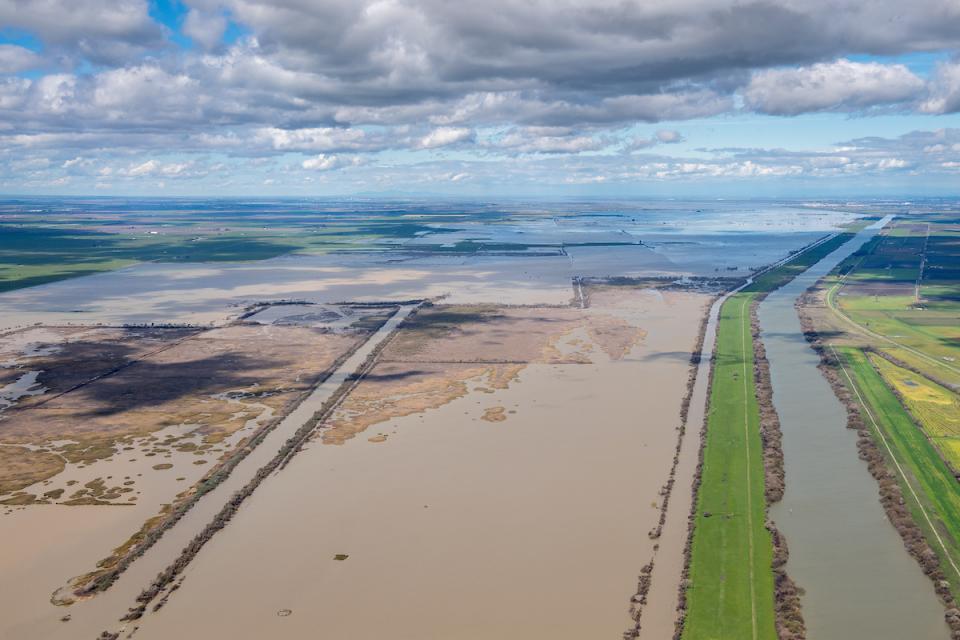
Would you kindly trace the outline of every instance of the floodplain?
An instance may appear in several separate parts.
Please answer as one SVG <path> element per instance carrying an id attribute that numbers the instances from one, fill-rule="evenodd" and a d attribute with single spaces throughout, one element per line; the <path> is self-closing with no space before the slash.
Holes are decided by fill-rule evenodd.
<path id="1" fill-rule="evenodd" d="M 23 259 L 17 251 L 0 245 L 4 334 L 0 335 L 0 453 L 2 457 L 0 532 L 15 541 L 0 558 L 5 573 L 0 635 L 29 638 L 305 635 L 318 631 L 344 637 L 656 637 L 673 632 L 676 614 L 645 609 L 652 576 L 657 603 L 683 591 L 683 547 L 710 364 L 700 351 L 713 343 L 707 310 L 751 273 L 816 243 L 762 284 L 775 287 L 830 250 L 823 237 L 863 215 L 859 208 L 745 203 L 565 203 L 557 206 L 394 203 L 163 203 L 94 201 L 23 209 L 5 203 L 0 226 L 57 235 L 46 254 Z M 761 464 L 758 502 L 748 495 L 759 565 L 768 567 Z M 718 349 L 731 350 L 730 308 L 721 315 Z M 754 442 L 760 435 L 748 418 L 743 436 Z M 753 590 L 774 576 L 759 570 Z"/>

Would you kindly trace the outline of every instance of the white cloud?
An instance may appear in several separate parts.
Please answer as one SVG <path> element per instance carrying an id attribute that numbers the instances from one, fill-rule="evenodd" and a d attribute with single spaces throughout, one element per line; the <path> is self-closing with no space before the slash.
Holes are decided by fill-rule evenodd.
<path id="1" fill-rule="evenodd" d="M 221 12 L 207 12 L 192 8 L 188 12 L 183 25 L 183 31 L 187 36 L 207 49 L 212 49 L 218 46 L 227 27 L 226 17 Z"/>
<path id="2" fill-rule="evenodd" d="M 40 66 L 42 62 L 42 58 L 32 51 L 23 47 L 12 44 L 0 44 L 0 74 L 11 74 L 16 73 Z"/>
<path id="3" fill-rule="evenodd" d="M 820 63 L 806 67 L 775 69 L 756 72 L 743 92 L 745 105 L 750 109 L 773 115 L 794 115 L 807 112 L 829 110 L 859 111 L 880 105 L 900 104 L 916 99 L 924 88 L 924 82 L 902 64 L 860 63 L 841 58 L 831 63 Z"/>
<path id="4" fill-rule="evenodd" d="M 430 132 L 419 140 L 417 146 L 422 149 L 430 149 L 448 146 L 454 144 L 473 140 L 475 135 L 472 129 L 460 127 L 438 127 Z"/>
<path id="5" fill-rule="evenodd" d="M 939 64 L 929 86 L 929 94 L 921 106 L 921 110 L 928 113 L 940 114 L 960 112 L 960 58 L 956 60 Z"/>
<path id="6" fill-rule="evenodd" d="M 609 145 L 609 142 L 590 135 L 584 135 L 573 129 L 566 127 L 523 127 L 511 131 L 491 145 L 494 149 L 516 153 L 574 154 L 601 149 Z"/>
<path id="7" fill-rule="evenodd" d="M 679 131 L 673 130 L 658 130 L 656 133 L 656 137 L 659 142 L 663 144 L 672 144 L 684 142 L 685 138 Z"/>
<path id="8" fill-rule="evenodd" d="M 356 166 L 360 163 L 360 159 L 354 156 L 348 158 L 337 155 L 320 154 L 302 162 L 301 166 L 305 169 L 319 171 L 329 171 L 339 169 L 350 166 Z"/>

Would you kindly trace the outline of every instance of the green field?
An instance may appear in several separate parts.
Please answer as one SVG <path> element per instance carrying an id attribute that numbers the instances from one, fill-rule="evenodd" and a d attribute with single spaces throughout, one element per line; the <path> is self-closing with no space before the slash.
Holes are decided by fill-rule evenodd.
<path id="1" fill-rule="evenodd" d="M 855 235 L 855 231 L 845 231 L 816 246 L 801 253 L 783 265 L 757 276 L 752 284 L 745 288 L 743 292 L 755 292 L 759 293 L 772 291 L 786 284 L 827 255 L 831 253 L 849 240 Z"/>
<path id="2" fill-rule="evenodd" d="M 960 221 L 951 214 L 931 213 L 898 217 L 892 225 L 839 266 L 837 273 L 826 280 L 827 305 L 841 321 L 843 331 L 831 339 L 844 367 L 842 377 L 862 406 L 861 413 L 897 479 L 915 522 L 938 557 L 956 598 L 960 595 L 960 489 L 953 469 L 960 470 L 960 402 L 955 391 L 960 384 Z M 895 363 L 880 357 L 879 352 L 897 359 Z"/>
<path id="3" fill-rule="evenodd" d="M 334 250 L 375 249 L 390 246 L 428 230 L 439 233 L 443 230 L 422 225 L 381 220 L 373 220 L 361 225 L 344 222 L 315 225 L 265 227 L 261 224 L 232 220 L 229 227 L 201 226 L 195 223 L 164 223 L 140 224 L 129 232 L 118 225 L 102 225 L 110 231 L 60 221 L 56 224 L 13 224 L 0 222 L 0 292 L 121 268 L 139 262 L 230 262 L 263 260 L 294 252 L 321 253 Z M 226 223 L 205 221 L 205 225 Z"/>
<path id="4" fill-rule="evenodd" d="M 701 481 L 697 497 L 690 567 L 690 585 L 687 592 L 688 604 L 683 637 L 690 640 L 775 638 L 771 537 L 765 527 L 764 471 L 759 426 L 759 415 L 753 378 L 753 345 L 750 329 L 750 306 L 757 294 L 739 293 L 730 297 L 721 307 L 719 324 Z"/>
<path id="5" fill-rule="evenodd" d="M 855 396 L 867 407 L 866 422 L 874 432 L 878 444 L 895 470 L 915 522 L 921 527 L 928 542 L 940 558 L 942 569 L 950 581 L 955 596 L 960 595 L 960 573 L 955 568 L 960 563 L 960 494 L 955 477 L 923 431 L 919 428 L 863 352 L 855 348 L 837 348 L 837 352 L 842 358 L 845 373 L 844 380 L 855 392 Z"/>
<path id="6" fill-rule="evenodd" d="M 960 384 L 960 234 L 955 230 L 956 220 L 930 215 L 897 219 L 894 224 L 858 251 L 840 267 L 841 277 L 834 279 L 828 293 L 828 304 L 866 332 L 871 346 L 885 351 L 932 377 L 953 384 Z"/>

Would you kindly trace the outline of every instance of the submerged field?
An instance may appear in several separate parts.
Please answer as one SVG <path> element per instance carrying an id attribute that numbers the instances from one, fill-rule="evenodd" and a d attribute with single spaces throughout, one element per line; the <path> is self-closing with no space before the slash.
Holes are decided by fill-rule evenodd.
<path id="1" fill-rule="evenodd" d="M 630 626 L 630 597 L 654 544 L 647 534 L 658 523 L 660 494 L 675 446 L 690 356 L 708 296 L 694 292 L 620 288 L 592 291 L 589 308 L 437 306 L 425 308 L 397 333 L 371 371 L 322 427 L 313 443 L 278 476 L 266 482 L 245 511 L 188 570 L 182 587 L 160 612 L 145 617 L 138 635 L 148 639 L 217 631 L 246 639 L 278 633 L 302 634 L 318 628 L 342 637 L 534 637 L 579 638 L 596 634 L 619 636 Z M 275 543 L 271 554 L 254 553 L 268 531 Z M 259 582 L 271 584 L 269 591 L 241 586 Z M 377 616 L 366 615 L 370 602 L 377 602 Z M 481 601 L 487 614 L 470 614 Z M 290 609 L 290 617 L 278 618 L 276 611 Z M 415 578 L 417 589 L 402 588 Z M 224 559 L 246 557 L 242 564 Z"/>
<path id="2" fill-rule="evenodd" d="M 99 200 L 65 211 L 0 203 L 0 230 L 14 230 L 0 247 L 5 332 L 0 337 L 0 533 L 8 541 L 0 560 L 5 574 L 0 636 L 69 639 L 140 628 L 137 637 L 330 633 L 344 637 L 579 637 L 636 634 L 663 523 L 686 518 L 667 505 L 673 482 L 692 483 L 693 461 L 674 479 L 671 458 L 681 452 L 680 423 L 693 385 L 691 357 L 709 300 L 751 271 L 809 243 L 852 215 L 795 206 L 757 227 L 756 205 L 716 204 L 688 217 L 670 209 L 584 203 L 561 208 L 423 205 L 205 202 L 125 204 Z M 731 633 L 744 631 L 743 608 L 758 606 L 758 634 L 769 627 L 770 540 L 764 525 L 763 477 L 755 478 L 755 401 L 735 377 L 718 394 L 741 393 L 743 427 L 716 441 L 709 473 L 744 471 L 744 480 L 729 477 L 739 495 L 715 493 L 706 520 L 724 540 L 724 564 L 702 564 L 690 601 L 708 603 L 687 634 L 709 627 L 711 616 L 729 617 Z M 737 356 L 736 330 L 729 302 L 720 325 L 724 372 L 752 366 Z M 680 570 L 680 550 L 660 568 Z M 779 283 L 798 263 L 766 276 Z M 799 259 L 810 260 L 840 241 L 834 240 Z M 679 574 L 662 579 L 676 593 Z"/>

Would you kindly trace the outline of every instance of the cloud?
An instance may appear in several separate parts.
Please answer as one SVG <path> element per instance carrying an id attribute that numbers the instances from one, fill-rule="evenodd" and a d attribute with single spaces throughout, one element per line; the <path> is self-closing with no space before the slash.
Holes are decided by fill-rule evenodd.
<path id="1" fill-rule="evenodd" d="M 830 63 L 820 63 L 805 67 L 766 70 L 755 73 L 743 93 L 745 103 L 748 108 L 771 115 L 795 115 L 807 112 L 830 110 L 860 111 L 881 105 L 899 104 L 916 99 L 925 87 L 924 82 L 903 65 L 855 62 L 842 58 Z"/>
<path id="2" fill-rule="evenodd" d="M 167 178 L 172 178 L 186 176 L 189 170 L 193 166 L 193 162 L 176 162 L 164 163 L 151 159 L 139 164 L 135 164 L 123 170 L 117 172 L 109 171 L 105 173 L 101 170 L 100 175 L 119 175 L 134 178 L 152 176 L 161 176 Z"/>
<path id="3" fill-rule="evenodd" d="M 684 142 L 685 138 L 679 131 L 673 130 L 658 130 L 656 133 L 656 137 L 659 142 L 663 144 L 674 144 Z"/>
<path id="4" fill-rule="evenodd" d="M 35 68 L 42 65 L 42 58 L 32 51 L 23 47 L 12 44 L 0 44 L 0 74 L 11 74 Z"/>
<path id="5" fill-rule="evenodd" d="M 431 131 L 420 139 L 416 147 L 423 149 L 432 149 L 474 140 L 475 135 L 472 129 L 461 127 L 439 127 Z"/>
<path id="6" fill-rule="evenodd" d="M 921 106 L 921 110 L 928 113 L 938 114 L 955 113 L 960 112 L 960 57 L 952 61 L 940 63 L 929 86 L 929 94 Z"/>
<path id="7" fill-rule="evenodd" d="M 183 33 L 206 49 L 213 49 L 221 44 L 222 38 L 227 26 L 227 19 L 221 12 L 206 12 L 194 8 L 189 10 L 183 24 Z"/>
<path id="8" fill-rule="evenodd" d="M 355 156 L 349 158 L 337 155 L 320 154 L 302 162 L 302 168 L 317 171 L 329 171 L 351 166 L 356 166 L 360 164 L 360 159 Z"/>
<path id="9" fill-rule="evenodd" d="M 396 150 L 408 165 L 453 149 L 480 162 L 509 159 L 517 172 L 550 166 L 566 172 L 565 161 L 583 163 L 576 179 L 598 178 L 585 165 L 606 163 L 605 154 L 638 164 L 658 150 L 655 174 L 749 174 L 876 170 L 907 172 L 958 161 L 949 143 L 922 161 L 917 150 L 838 152 L 785 161 L 785 155 L 716 160 L 700 157 L 666 159 L 666 145 L 684 142 L 682 121 L 756 112 L 784 117 L 822 111 L 870 115 L 898 110 L 940 114 L 960 112 L 960 58 L 939 64 L 928 81 L 889 59 L 915 52 L 944 52 L 960 50 L 960 4 L 943 0 L 915 0 L 907 12 L 897 0 L 841 2 L 834 0 L 689 0 L 667 3 L 609 0 L 518 1 L 489 0 L 482 5 L 435 0 L 189 0 L 182 24 L 166 27 L 151 17 L 149 0 L 0 0 L 0 24 L 26 36 L 32 50 L 13 44 L 0 44 L 0 163 L 9 171 L 92 172 L 91 166 L 113 166 L 117 182 L 174 174 L 180 182 L 201 172 L 210 154 L 239 163 L 273 157 L 273 170 L 322 171 L 324 166 Z M 430 176 L 469 174 L 472 185 L 484 171 L 447 162 Z M 47 169 L 11 164 L 17 155 L 52 159 Z M 344 175 L 357 175 L 386 171 L 384 162 L 365 163 Z M 229 24 L 245 35 L 227 44 L 223 38 Z M 651 131 L 630 141 L 627 137 L 647 122 Z M 852 61 L 864 53 L 889 62 Z M 617 170 L 604 170 L 603 181 L 616 182 Z M 62 166 L 78 156 L 91 162 Z M 176 164 L 194 163 L 176 173 Z"/>
<path id="10" fill-rule="evenodd" d="M 18 29 L 35 35 L 54 52 L 85 59 L 97 64 L 120 65 L 127 63 L 146 50 L 163 47 L 163 29 L 150 18 L 147 0 L 114 0 L 110 2 L 93 0 L 0 0 L 0 24 L 7 28 Z"/>
<path id="11" fill-rule="evenodd" d="M 656 132 L 653 137 L 648 138 L 636 137 L 626 143 L 625 151 L 635 151 L 647 149 L 654 147 L 660 144 L 677 144 L 685 141 L 687 139 L 680 132 L 675 130 L 661 129 Z"/>
<path id="12" fill-rule="evenodd" d="M 532 126 L 512 129 L 489 145 L 491 149 L 515 154 L 519 153 L 548 154 L 573 154 L 599 150 L 609 145 L 610 141 L 583 134 L 577 130 L 567 127 L 553 127 Z"/>

